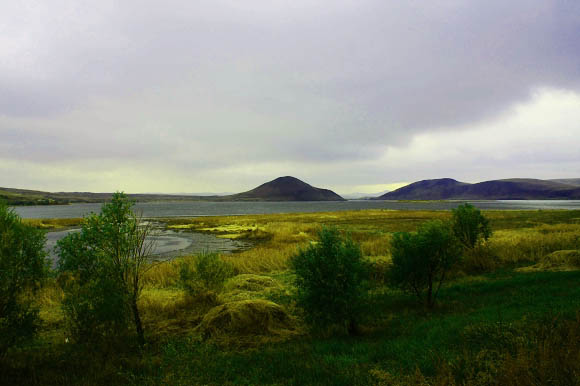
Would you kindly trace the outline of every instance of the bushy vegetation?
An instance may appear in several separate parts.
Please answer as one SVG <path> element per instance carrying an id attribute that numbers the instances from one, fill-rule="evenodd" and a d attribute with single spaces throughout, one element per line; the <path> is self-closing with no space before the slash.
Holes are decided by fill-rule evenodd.
<path id="1" fill-rule="evenodd" d="M 58 268 L 61 274 L 70 276 L 70 280 L 64 280 L 64 290 L 66 295 L 63 305 L 74 337 L 80 341 L 90 341 L 98 338 L 122 334 L 131 316 L 140 343 L 144 344 L 144 333 L 138 303 L 143 286 L 142 279 L 146 270 L 150 267 L 147 262 L 153 245 L 146 239 L 151 231 L 150 226 L 142 223 L 141 219 L 131 210 L 134 202 L 122 193 L 115 193 L 111 202 L 103 205 L 100 214 L 93 214 L 84 219 L 79 233 L 72 233 L 58 242 L 57 247 L 60 258 Z"/>
<path id="2" fill-rule="evenodd" d="M 458 206 L 458 207 L 452 210 L 452 225 L 453 231 L 458 241 L 462 244 L 464 248 L 471 250 L 483 241 L 487 241 L 492 234 L 492 231 L 488 220 L 481 212 L 481 211 L 470 204 L 466 203 Z"/>
<path id="3" fill-rule="evenodd" d="M 294 256 L 291 263 L 296 276 L 295 282 L 298 292 L 298 303 L 305 311 L 306 320 L 319 329 L 334 326 L 344 327 L 351 335 L 357 332 L 357 321 L 364 298 L 364 289 L 367 267 L 363 259 L 360 247 L 348 237 L 342 237 L 338 229 L 334 228 L 323 228 L 318 235 L 318 240 Z"/>
<path id="4" fill-rule="evenodd" d="M 4 355 L 7 349 L 24 340 L 31 338 L 39 327 L 38 310 L 33 306 L 31 297 L 38 288 L 45 277 L 47 271 L 44 247 L 45 238 L 42 232 L 22 223 L 20 217 L 0 201 L 0 358 Z"/>
<path id="5" fill-rule="evenodd" d="M 180 283 L 192 297 L 209 291 L 220 292 L 222 289 L 226 280 L 234 275 L 234 270 L 232 264 L 221 259 L 220 254 L 213 252 L 205 251 L 194 256 L 190 259 L 186 259 L 181 262 L 180 271 Z"/>
<path id="6" fill-rule="evenodd" d="M 580 247 L 580 211 L 481 211 L 495 232 L 484 242 L 482 235 L 472 251 L 487 248 L 478 258 L 486 269 L 470 269 L 466 261 L 472 252 L 463 247 L 464 260 L 452 266 L 437 296 L 437 307 L 428 310 L 412 295 L 386 281 L 394 268 L 396 232 L 424 233 L 428 220 L 453 221 L 452 211 L 365 211 L 167 219 L 167 225 L 252 242 L 252 249 L 211 257 L 207 267 L 226 262 L 233 267 L 235 277 L 219 280 L 211 302 L 202 304 L 183 287 L 181 271 L 186 264 L 189 276 L 196 272 L 194 255 L 150 267 L 140 282 L 143 287 L 138 303 L 148 344 L 140 348 L 122 335 L 113 351 L 98 345 L 74 345 L 61 307 L 72 296 L 66 285 L 77 285 L 83 275 L 74 269 L 58 278 L 65 291 L 51 279 L 32 299 L 42 323 L 37 340 L 29 344 L 19 343 L 0 362 L 1 383 L 12 384 L 296 384 L 473 385 L 580 384 L 577 374 L 580 355 L 577 314 L 580 304 L 580 275 L 575 258 Z M 352 245 L 360 247 L 360 261 L 371 270 L 361 277 L 372 279 L 373 285 L 364 289 L 366 308 L 357 313 L 358 337 L 335 334 L 329 327 L 323 335 L 308 333 L 306 312 L 297 302 L 296 273 L 291 269 L 293 258 L 302 251 L 321 246 L 318 233 L 322 224 L 339 228 L 336 245 L 346 245 L 344 234 L 349 233 Z M 126 311 L 124 324 L 129 327 L 133 314 Z M 107 305 L 116 308 L 114 298 Z M 91 305 L 78 300 L 72 304 Z M 99 291 L 86 287 L 87 293 Z"/>
<path id="7" fill-rule="evenodd" d="M 461 256 L 461 250 L 449 224 L 438 220 L 433 220 L 422 225 L 416 233 L 401 232 L 394 234 L 392 242 L 392 258 L 393 266 L 391 270 L 391 281 L 399 287 L 414 294 L 430 308 L 434 306 L 437 296 L 442 285 L 448 276 L 450 270 L 459 260 Z"/>

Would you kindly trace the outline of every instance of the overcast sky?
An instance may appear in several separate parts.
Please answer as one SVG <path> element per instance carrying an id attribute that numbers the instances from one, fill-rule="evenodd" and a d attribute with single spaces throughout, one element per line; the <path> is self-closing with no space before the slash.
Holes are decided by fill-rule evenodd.
<path id="1" fill-rule="evenodd" d="M 450 177 L 469 182 L 511 177 L 580 178 L 580 0 L 450 0 L 446 1 L 350 0 L 180 0 L 18 1 L 0 0 L 0 186 L 55 191 L 199 192 L 240 192 L 282 175 L 293 175 L 311 184 L 344 193 L 357 192 L 373 193 L 421 179 Z"/>

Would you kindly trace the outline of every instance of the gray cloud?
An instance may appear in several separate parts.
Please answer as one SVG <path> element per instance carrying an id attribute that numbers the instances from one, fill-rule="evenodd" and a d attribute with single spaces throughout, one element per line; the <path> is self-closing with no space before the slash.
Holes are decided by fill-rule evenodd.
<path id="1" fill-rule="evenodd" d="M 355 163 L 364 168 L 378 160 L 389 146 L 408 146 L 416 135 L 450 130 L 465 131 L 509 112 L 513 104 L 530 102 L 531 92 L 541 86 L 580 91 L 580 46 L 576 43 L 580 28 L 580 3 L 568 0 L 394 2 L 378 1 L 232 1 L 228 0 L 91 2 L 58 0 L 53 2 L 13 2 L 5 4 L 0 19 L 0 127 L 2 158 L 42 163 L 75 162 L 102 160 L 153 162 L 182 170 L 226 170 L 240 164 L 303 164 L 315 165 Z M 378 172 L 359 172 L 352 180 L 385 178 Z"/>

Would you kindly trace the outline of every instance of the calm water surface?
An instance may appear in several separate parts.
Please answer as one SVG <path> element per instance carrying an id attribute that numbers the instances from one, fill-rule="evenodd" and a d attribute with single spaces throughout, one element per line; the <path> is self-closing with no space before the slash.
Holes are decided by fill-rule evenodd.
<path id="1" fill-rule="evenodd" d="M 416 202 L 352 200 L 343 202 L 161 202 L 137 203 L 135 207 L 137 211 L 141 211 L 144 217 L 170 217 L 183 216 L 187 217 L 206 216 L 285 213 L 318 212 L 371 209 L 412 210 L 449 210 L 467 201 Z M 71 218 L 82 217 L 92 212 L 99 213 L 102 204 L 74 204 L 72 205 L 44 206 L 31 206 L 15 207 L 16 212 L 23 218 Z M 499 200 L 495 201 L 468 201 L 480 209 L 512 210 L 521 209 L 527 210 L 548 209 L 580 209 L 580 200 Z"/>

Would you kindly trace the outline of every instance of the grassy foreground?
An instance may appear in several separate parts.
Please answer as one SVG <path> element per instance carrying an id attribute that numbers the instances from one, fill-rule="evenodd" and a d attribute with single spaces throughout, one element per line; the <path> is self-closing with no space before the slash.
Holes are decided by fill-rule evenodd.
<path id="1" fill-rule="evenodd" d="M 450 218 L 448 211 L 399 211 L 367 210 L 349 212 L 165 219 L 168 228 L 214 233 L 220 237 L 247 239 L 255 243 L 253 249 L 221 257 L 234 265 L 237 275 L 228 282 L 222 292 L 196 298 L 188 297 L 178 285 L 180 260 L 160 265 L 148 272 L 141 303 L 148 345 L 141 350 L 132 337 L 96 346 L 79 345 L 69 341 L 60 305 L 63 294 L 54 278 L 38 296 L 43 326 L 36 341 L 13 350 L 0 361 L 0 383 L 7 384 L 309 384 L 414 384 L 502 384 L 579 384 L 580 364 L 580 272 L 573 251 L 580 250 L 580 211 L 485 211 L 494 231 L 485 253 L 467 257 L 441 292 L 439 305 L 429 313 L 410 296 L 390 288 L 384 280 L 390 261 L 390 238 L 394 231 L 414 231 L 424 220 Z M 361 244 L 364 255 L 376 264 L 360 337 L 347 337 L 329 333 L 324 336 L 310 334 L 293 299 L 292 273 L 288 269 L 289 257 L 313 240 L 321 224 L 336 225 Z M 240 307 L 231 311 L 233 323 L 207 327 L 209 315 L 232 304 Z M 283 322 L 256 317 L 269 302 L 279 305 L 287 317 Z M 54 220 L 39 222 L 38 226 L 70 225 Z M 558 259 L 553 256 L 573 256 Z"/>

